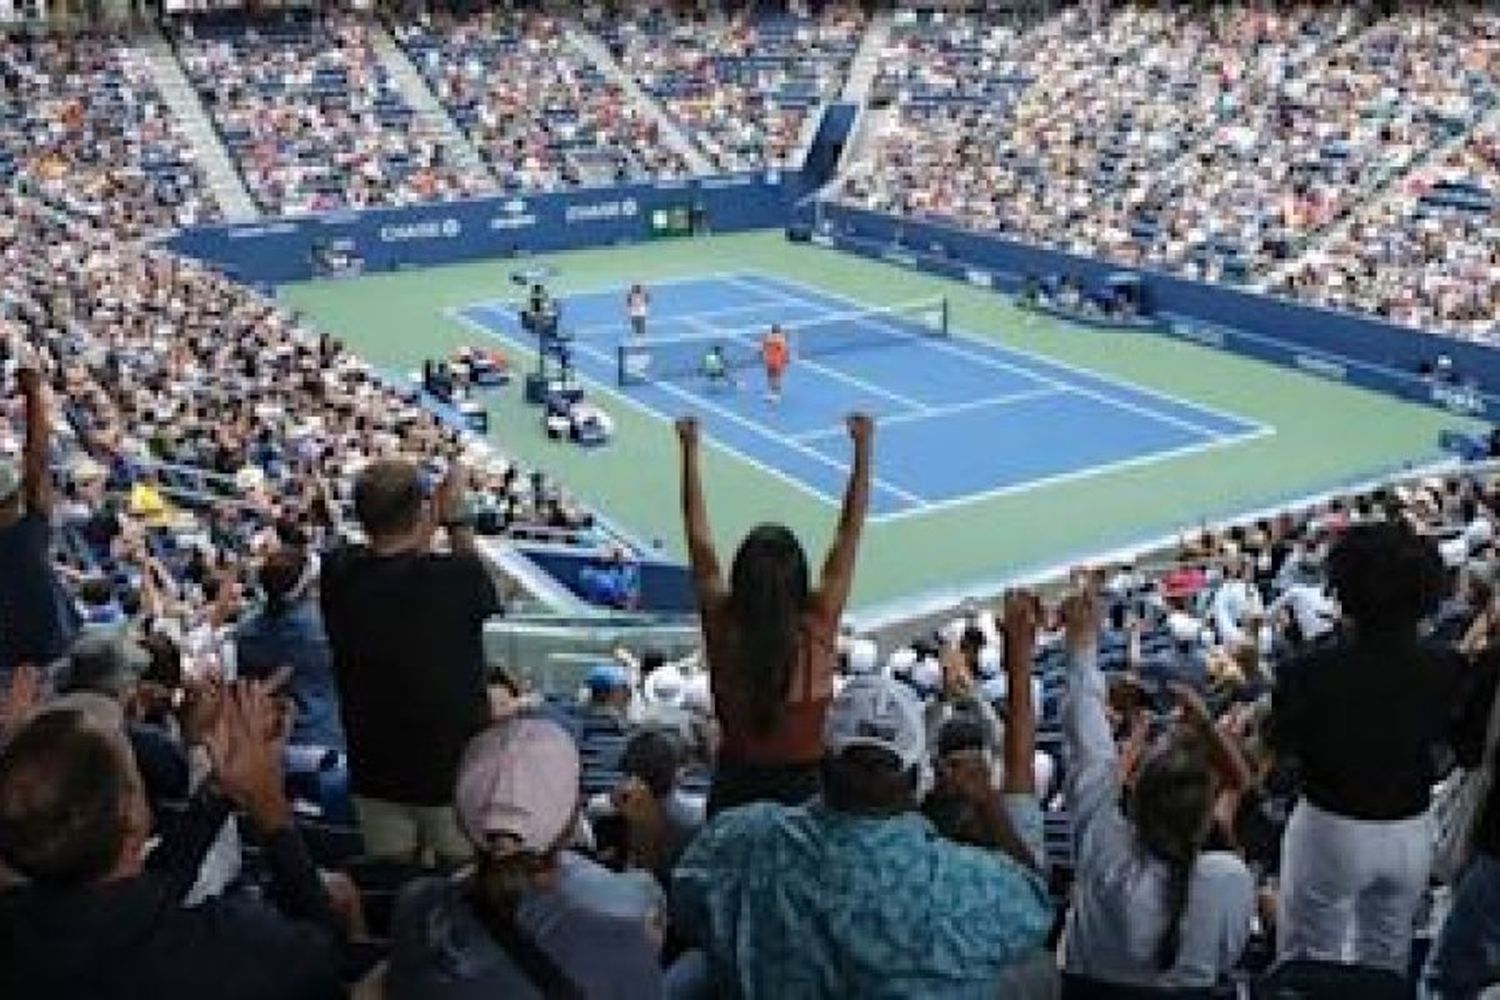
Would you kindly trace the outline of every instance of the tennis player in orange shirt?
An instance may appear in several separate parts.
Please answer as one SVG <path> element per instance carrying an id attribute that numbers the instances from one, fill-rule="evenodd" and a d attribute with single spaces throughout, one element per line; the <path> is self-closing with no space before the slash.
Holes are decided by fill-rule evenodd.
<path id="1" fill-rule="evenodd" d="M 773 403 L 780 402 L 783 378 L 790 360 L 789 340 L 779 324 L 773 324 L 763 339 L 761 345 L 761 356 L 765 368 L 767 384 L 767 399 Z"/>

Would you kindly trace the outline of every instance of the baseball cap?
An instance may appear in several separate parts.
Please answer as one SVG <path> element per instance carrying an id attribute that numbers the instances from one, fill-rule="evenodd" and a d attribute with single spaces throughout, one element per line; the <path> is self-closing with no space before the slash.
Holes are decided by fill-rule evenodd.
<path id="1" fill-rule="evenodd" d="M 501 853 L 520 852 L 543 854 L 553 847 L 573 823 L 579 798 L 580 758 L 572 738 L 557 722 L 538 716 L 518 716 L 493 724 L 470 741 L 461 760 L 455 794 L 455 807 L 460 826 L 475 845 L 489 850 L 493 836 L 512 837 L 514 844 L 500 848 Z"/>
<path id="2" fill-rule="evenodd" d="M 900 682 L 888 677 L 863 675 L 852 678 L 830 705 L 825 722 L 824 745 L 829 754 L 840 755 L 854 747 L 872 747 L 890 752 L 906 770 L 917 766 L 923 760 L 926 738 L 922 708 L 914 694 Z"/>
<path id="3" fill-rule="evenodd" d="M 14 460 L 8 457 L 0 456 L 0 503 L 9 500 L 20 488 L 22 483 L 20 469 Z"/>

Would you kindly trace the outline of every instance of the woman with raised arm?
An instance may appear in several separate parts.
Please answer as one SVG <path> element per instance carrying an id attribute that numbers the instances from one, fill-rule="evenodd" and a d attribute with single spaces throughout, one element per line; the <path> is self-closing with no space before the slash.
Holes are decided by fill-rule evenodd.
<path id="1" fill-rule="evenodd" d="M 826 556 L 816 590 L 811 587 L 805 551 L 791 531 L 780 524 L 763 524 L 750 531 L 736 551 L 726 583 L 713 542 L 701 482 L 698 425 L 692 417 L 676 422 L 682 453 L 682 501 L 688 550 L 721 739 L 708 808 L 710 813 L 761 799 L 797 804 L 818 793 L 824 715 L 833 694 L 837 629 L 851 590 L 858 543 L 868 509 L 873 421 L 856 413 L 847 419 L 854 455 L 836 536 Z"/>
<path id="2" fill-rule="evenodd" d="M 1122 799 L 1119 757 L 1107 712 L 1107 684 L 1097 662 L 1099 620 L 1095 593 L 1087 589 L 1070 596 L 1063 604 L 1069 687 L 1062 718 L 1067 756 L 1066 796 L 1072 816 L 1076 861 L 1074 896 L 1065 931 L 1065 974 L 1078 990 L 1126 986 L 1191 989 L 1210 988 L 1238 962 L 1250 934 L 1255 902 L 1254 884 L 1246 864 L 1235 854 L 1207 849 L 1217 789 L 1243 789 L 1251 778 L 1236 748 L 1217 730 L 1200 698 L 1190 688 L 1174 684 L 1179 718 L 1144 752 L 1128 794 Z"/>

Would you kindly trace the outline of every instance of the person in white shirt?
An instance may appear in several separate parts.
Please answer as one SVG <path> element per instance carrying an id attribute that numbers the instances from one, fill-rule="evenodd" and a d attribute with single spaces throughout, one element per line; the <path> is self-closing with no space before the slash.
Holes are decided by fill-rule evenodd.
<path id="1" fill-rule="evenodd" d="M 1069 665 L 1069 693 L 1063 716 L 1065 743 L 1071 765 L 1065 782 L 1078 852 L 1074 896 L 1063 939 L 1065 973 L 1105 984 L 1176 988 L 1209 988 L 1236 964 L 1250 935 L 1255 906 L 1254 882 L 1246 864 L 1234 853 L 1204 850 L 1219 786 L 1246 787 L 1251 777 L 1237 751 L 1218 734 L 1207 711 L 1192 690 L 1176 686 L 1181 712 L 1180 727 L 1148 751 L 1135 770 L 1128 811 L 1122 807 L 1119 759 L 1106 708 L 1106 681 L 1097 664 L 1099 620 L 1093 593 L 1078 593 L 1063 604 Z"/>
<path id="2" fill-rule="evenodd" d="M 638 283 L 632 285 L 626 296 L 626 310 L 629 318 L 632 336 L 637 339 L 645 338 L 650 297 L 644 286 Z"/>

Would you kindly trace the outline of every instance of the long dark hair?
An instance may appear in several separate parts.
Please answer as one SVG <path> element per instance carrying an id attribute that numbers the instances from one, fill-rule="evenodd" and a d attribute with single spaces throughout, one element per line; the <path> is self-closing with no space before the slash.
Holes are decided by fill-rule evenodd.
<path id="1" fill-rule="evenodd" d="M 1195 741 L 1178 737 L 1148 756 L 1138 770 L 1131 793 L 1130 810 L 1136 836 L 1146 853 L 1167 867 L 1166 899 L 1167 923 L 1158 942 L 1155 958 L 1158 971 L 1167 971 L 1176 964 L 1181 946 L 1181 928 L 1188 902 L 1195 862 L 1208 834 L 1213 798 L 1213 782 L 1204 749 Z"/>
<path id="2" fill-rule="evenodd" d="M 803 649 L 804 638 L 801 617 L 808 604 L 810 589 L 805 552 L 791 531 L 782 525 L 763 524 L 750 531 L 739 547 L 732 563 L 728 603 L 735 634 L 731 684 L 748 709 L 751 726 L 763 733 L 774 730 L 783 716 L 794 666 Z"/>
<path id="3" fill-rule="evenodd" d="M 518 923 L 517 912 L 522 898 L 537 876 L 552 864 L 549 858 L 523 853 L 496 856 L 481 850 L 469 889 L 469 903 L 475 914 L 501 948 L 540 993 L 549 1000 L 583 1000 L 584 991 L 553 958 L 543 951 Z"/>

